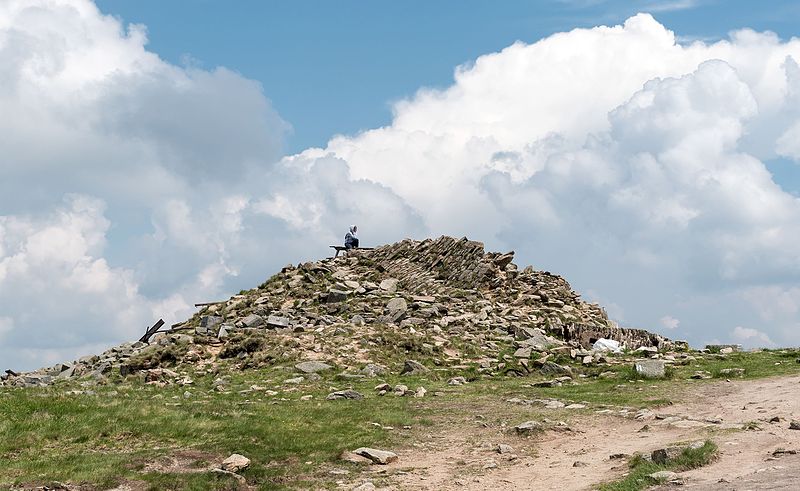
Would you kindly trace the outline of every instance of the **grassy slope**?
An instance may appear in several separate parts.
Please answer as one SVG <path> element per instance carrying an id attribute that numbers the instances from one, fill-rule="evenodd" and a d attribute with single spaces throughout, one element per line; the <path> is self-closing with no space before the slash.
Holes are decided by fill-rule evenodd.
<path id="1" fill-rule="evenodd" d="M 580 379 L 578 384 L 552 388 L 530 388 L 533 378 L 496 377 L 480 379 L 461 387 L 447 387 L 446 375 L 417 378 L 390 376 L 386 382 L 426 387 L 429 395 L 421 399 L 391 396 L 377 397 L 372 389 L 380 379 L 338 381 L 333 375 L 318 381 L 294 386 L 281 383 L 293 374 L 280 369 L 246 371 L 230 374 L 229 393 L 214 392 L 210 375 L 196 378 L 193 386 L 156 388 L 131 379 L 120 384 L 90 388 L 95 394 L 68 395 L 69 387 L 21 390 L 0 388 L 0 489 L 21 484 L 43 484 L 53 480 L 75 483 L 89 483 L 103 489 L 126 480 L 146 481 L 152 489 L 236 489 L 235 480 L 204 472 L 154 472 L 145 465 L 182 452 L 191 452 L 198 468 L 217 463 L 234 451 L 248 456 L 254 464 L 242 474 L 261 489 L 318 487 L 334 487 L 336 478 L 327 472 L 334 467 L 358 470 L 335 460 L 339 452 L 365 446 L 396 448 L 409 444 L 420 434 L 445 425 L 459 424 L 476 413 L 508 424 L 537 417 L 534 409 L 505 403 L 507 397 L 556 398 L 565 401 L 588 401 L 594 409 L 602 405 L 646 407 L 660 405 L 679 398 L 684 386 L 706 382 L 685 380 L 694 370 L 706 370 L 717 376 L 722 368 L 746 368 L 745 378 L 800 372 L 797 351 L 736 354 L 723 358 L 708 357 L 690 366 L 678 367 L 670 380 L 631 381 L 632 371 L 620 365 L 618 379 Z M 362 401 L 325 401 L 330 390 L 352 387 L 366 395 Z M 268 396 L 262 390 L 248 391 L 252 384 L 280 391 L 278 395 Z M 298 400 L 305 393 L 315 396 L 309 401 Z M 390 431 L 369 423 L 394 427 Z M 182 395 L 186 389 L 193 394 L 187 399 Z M 441 391 L 443 395 L 432 397 L 433 391 Z"/>

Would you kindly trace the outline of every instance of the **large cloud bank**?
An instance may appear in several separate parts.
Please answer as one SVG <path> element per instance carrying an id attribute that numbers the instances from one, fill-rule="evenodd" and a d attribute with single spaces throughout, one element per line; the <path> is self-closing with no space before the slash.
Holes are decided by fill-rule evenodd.
<path id="1" fill-rule="evenodd" d="M 281 143 L 289 125 L 276 114 L 258 84 L 224 68 L 208 71 L 170 65 L 146 49 L 146 29 L 103 16 L 89 0 L 10 0 L 0 4 L 0 299 L 0 363 L 27 369 L 134 338 L 158 316 L 170 322 L 190 314 L 192 302 L 211 299 L 257 284 L 284 263 L 322 256 L 351 221 L 359 224 L 368 243 L 439 234 L 466 235 L 497 249 L 517 249 L 519 261 L 562 273 L 590 299 L 601 301 L 621 324 L 641 326 L 694 342 L 737 341 L 750 346 L 800 343 L 800 252 L 800 201 L 774 181 L 764 162 L 775 158 L 800 159 L 800 41 L 782 42 L 772 34 L 741 31 L 718 43 L 678 45 L 673 34 L 648 15 L 637 15 L 620 26 L 562 32 L 533 44 L 517 43 L 456 70 L 454 84 L 446 90 L 423 90 L 396 105 L 391 126 L 331 139 L 326 148 L 281 158 Z"/>

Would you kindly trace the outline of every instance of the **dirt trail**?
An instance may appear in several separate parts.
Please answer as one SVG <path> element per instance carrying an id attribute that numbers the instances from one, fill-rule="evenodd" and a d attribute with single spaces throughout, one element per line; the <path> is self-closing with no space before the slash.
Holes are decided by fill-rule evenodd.
<path id="1" fill-rule="evenodd" d="M 800 420 L 800 375 L 749 381 L 703 383 L 690 390 L 681 403 L 654 411 L 658 418 L 646 414 L 643 419 L 593 413 L 569 416 L 572 431 L 549 431 L 536 438 L 522 438 L 503 428 L 482 428 L 479 424 L 432 436 L 410 451 L 403 452 L 399 461 L 388 469 L 388 473 L 395 473 L 392 489 L 484 490 L 557 489 L 561 491 L 590 489 L 595 484 L 621 477 L 627 470 L 625 458 L 611 459 L 611 455 L 650 451 L 675 442 L 710 438 L 720 447 L 720 458 L 710 466 L 683 473 L 686 483 L 683 489 L 764 489 L 764 483 L 787 486 L 779 489 L 800 489 L 799 455 L 772 457 L 772 452 L 779 448 L 800 451 L 800 431 L 788 429 L 790 420 Z M 513 446 L 513 456 L 497 453 L 496 448 L 501 442 Z M 756 422 L 760 430 L 739 429 Z M 779 422 L 768 422 L 775 417 L 781 418 Z"/>

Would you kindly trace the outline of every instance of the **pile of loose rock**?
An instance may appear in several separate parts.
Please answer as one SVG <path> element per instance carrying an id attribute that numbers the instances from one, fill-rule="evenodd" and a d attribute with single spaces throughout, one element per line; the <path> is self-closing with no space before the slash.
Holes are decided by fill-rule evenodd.
<path id="1" fill-rule="evenodd" d="M 570 377 L 571 369 L 553 362 L 550 357 L 568 356 L 586 366 L 610 362 L 608 354 L 591 349 L 597 338 L 611 339 L 632 350 L 642 347 L 656 351 L 677 346 L 670 340 L 643 330 L 623 329 L 614 324 L 598 304 L 584 302 L 562 277 L 528 267 L 521 270 L 512 262 L 514 253 L 486 253 L 481 242 L 442 237 L 420 241 L 408 240 L 370 250 L 353 251 L 347 256 L 287 266 L 259 287 L 203 308 L 195 316 L 165 333 L 158 333 L 147 342 L 127 343 L 97 355 L 24 374 L 6 373 L 0 383 L 15 386 L 43 386 L 62 379 L 81 378 L 103 381 L 162 368 L 191 366 L 194 373 L 217 371 L 221 365 L 242 369 L 282 364 L 294 367 L 298 362 L 311 362 L 309 371 L 297 368 L 306 375 L 330 369 L 342 371 L 344 376 L 379 376 L 391 371 L 416 372 L 437 368 L 523 375 L 532 371 Z M 413 357 L 416 365 L 406 362 Z"/>

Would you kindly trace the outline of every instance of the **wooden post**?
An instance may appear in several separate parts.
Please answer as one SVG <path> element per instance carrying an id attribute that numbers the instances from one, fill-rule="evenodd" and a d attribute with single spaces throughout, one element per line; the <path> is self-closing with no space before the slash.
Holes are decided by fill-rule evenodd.
<path id="1" fill-rule="evenodd" d="M 145 334 L 141 337 L 139 341 L 145 343 L 149 342 L 150 337 L 152 337 L 165 323 L 163 319 L 159 319 L 153 326 L 146 330 Z"/>
<path id="2" fill-rule="evenodd" d="M 199 303 L 194 304 L 195 307 L 200 307 L 216 305 L 223 304 L 227 303 L 227 301 L 217 301 L 213 302 L 209 302 Z"/>

